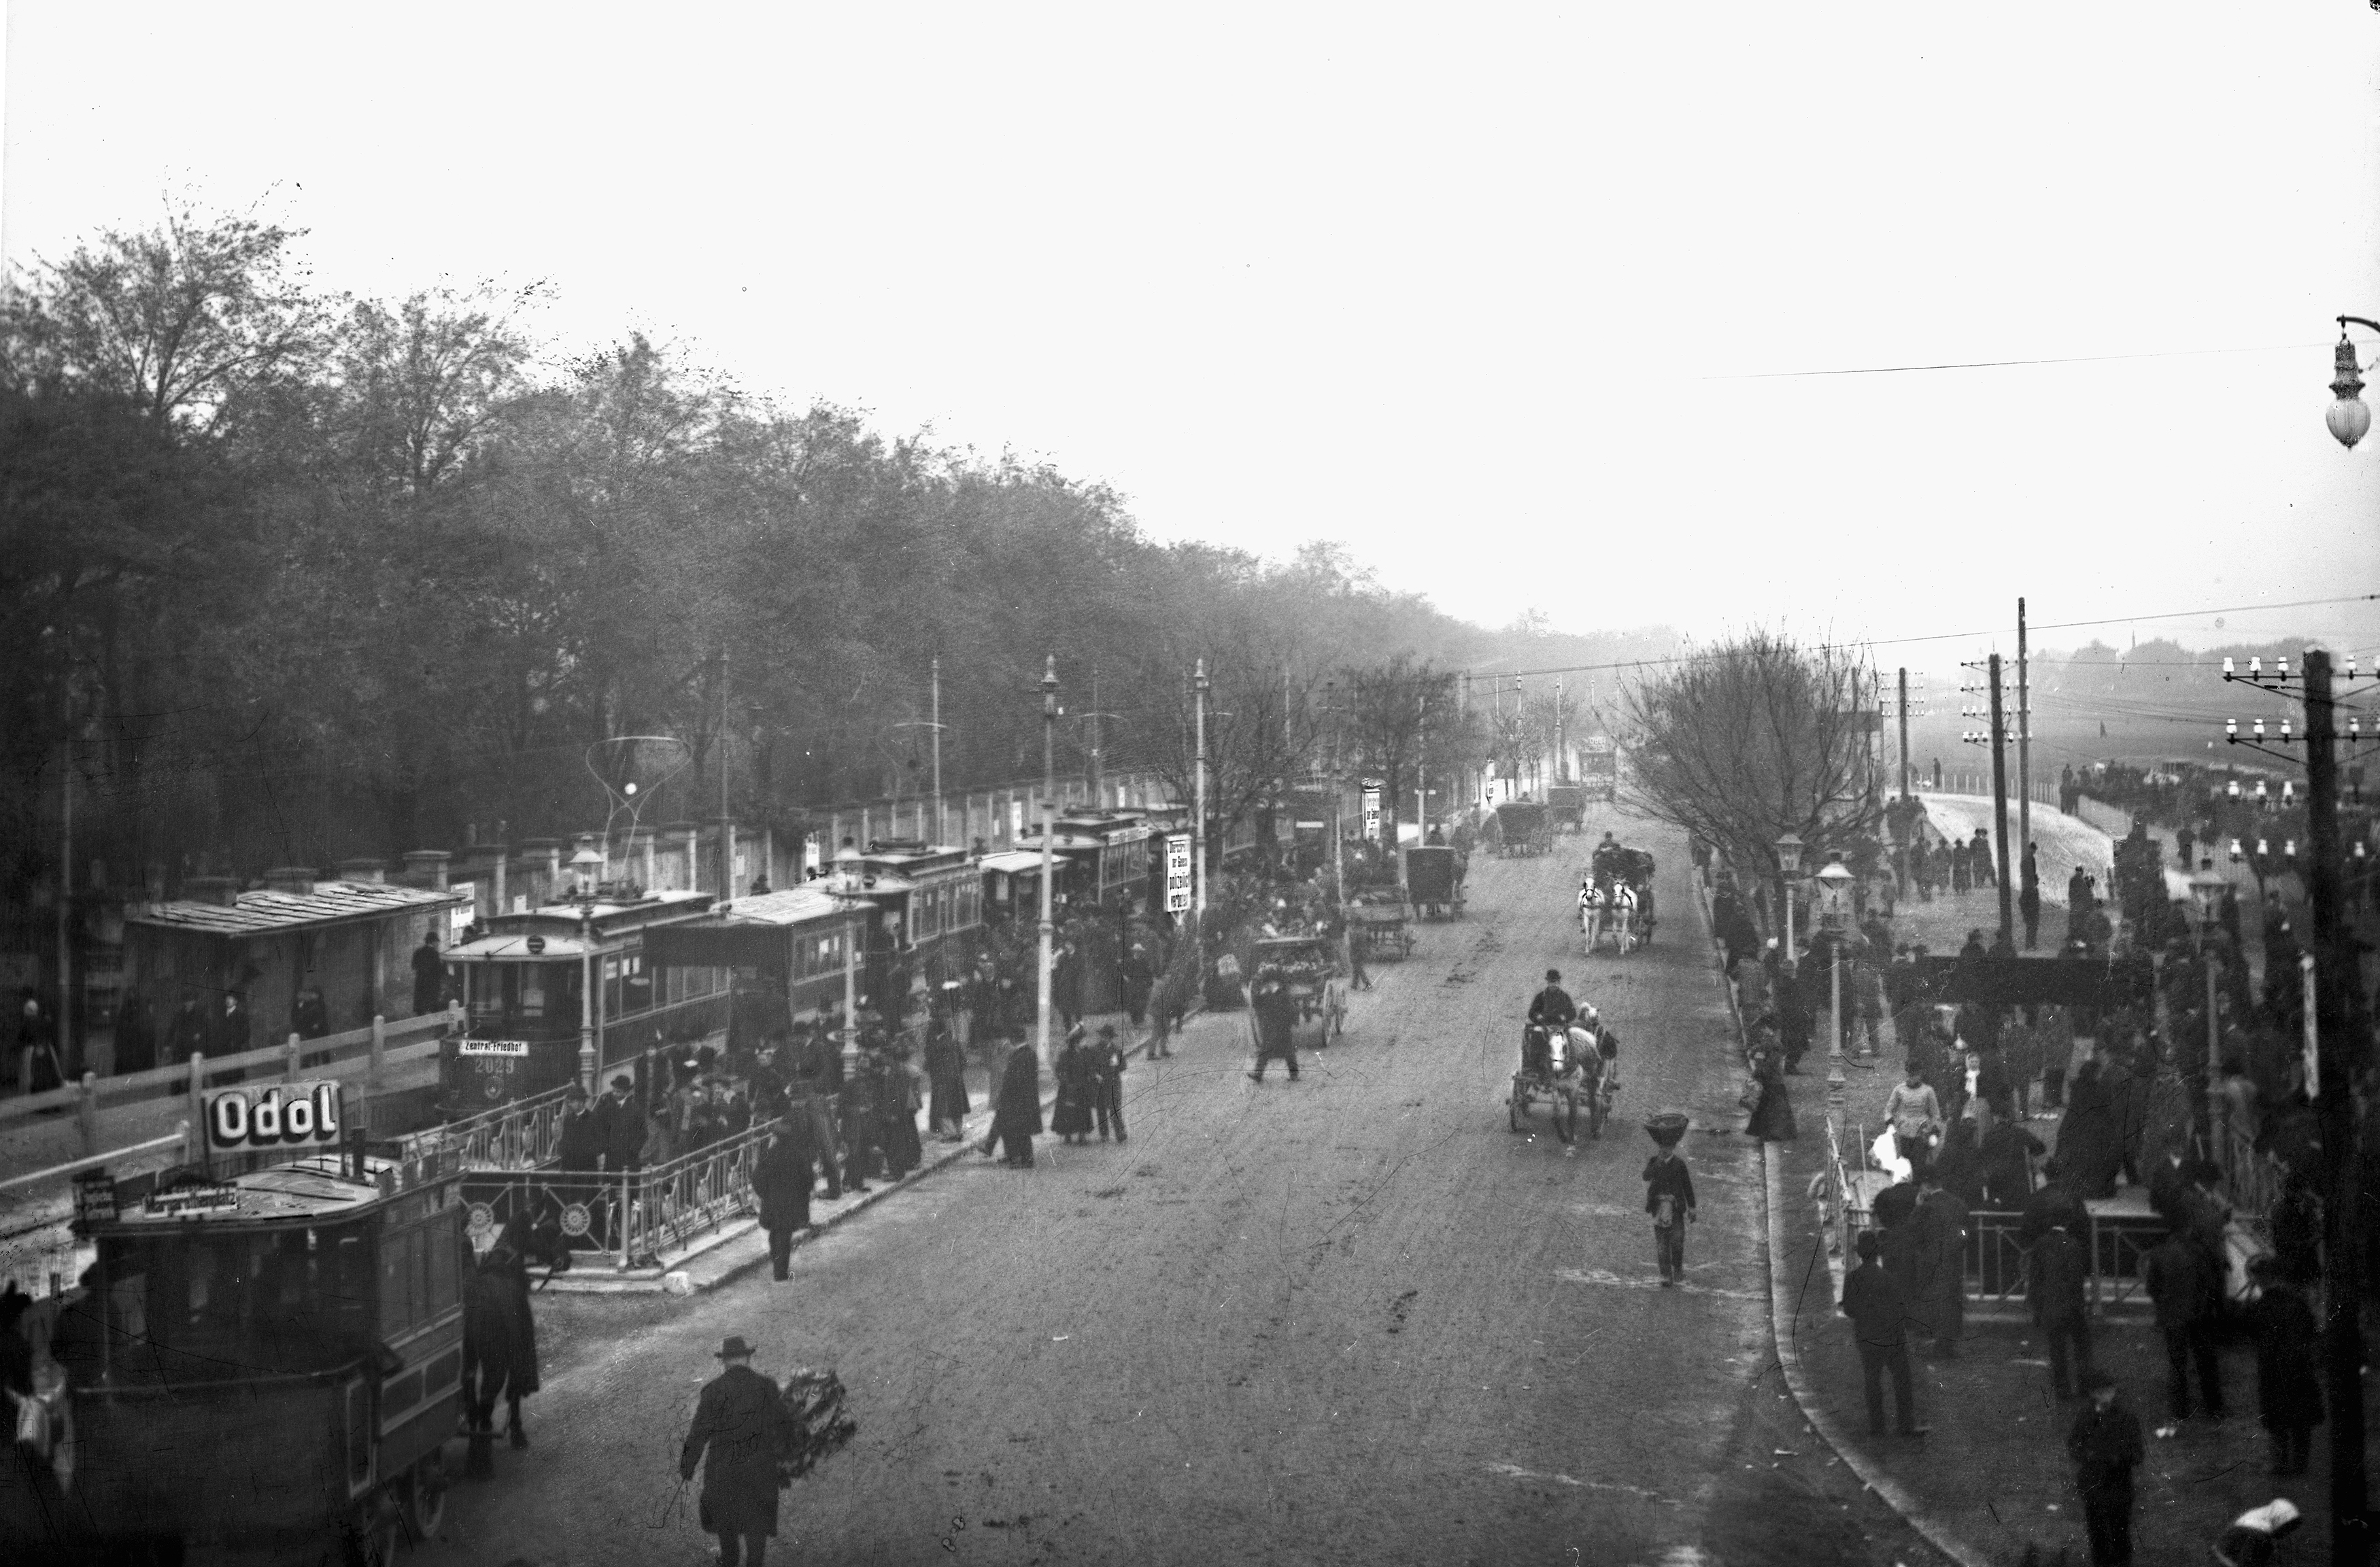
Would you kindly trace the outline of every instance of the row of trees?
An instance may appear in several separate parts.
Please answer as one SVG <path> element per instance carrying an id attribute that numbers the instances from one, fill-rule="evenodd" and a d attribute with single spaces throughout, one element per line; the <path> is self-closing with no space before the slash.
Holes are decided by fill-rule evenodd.
<path id="1" fill-rule="evenodd" d="M 929 660 L 941 657 L 943 775 L 948 788 L 1038 774 L 1040 664 L 1055 650 L 1072 710 L 1105 709 L 1108 761 L 1189 773 L 1191 666 L 1206 658 L 1213 686 L 1208 741 L 1221 813 L 1238 815 L 1314 759 L 1326 725 L 1402 800 L 1414 765 L 1462 761 L 1497 743 L 1453 721 L 1454 669 L 1498 662 L 1585 662 L 1662 650 L 1665 636 L 1587 639 L 1482 631 L 1380 585 L 1335 545 L 1310 545 L 1287 563 L 1142 535 L 1117 492 L 1028 460 L 880 435 L 850 408 L 780 407 L 641 334 L 576 355 L 557 354 L 535 331 L 542 289 L 432 289 L 384 302 L 322 289 L 298 261 L 299 236 L 260 212 L 219 214 L 180 201 L 152 227 L 103 233 L 0 289 L 0 652 L 7 656 L 0 805 L 19 851 L 9 891 L 49 874 L 64 759 L 71 754 L 79 841 L 122 877 L 142 863 L 242 870 L 460 841 L 473 825 L 519 840 L 600 818 L 607 783 L 660 784 L 645 820 L 714 814 L 724 764 L 737 817 L 795 829 L 806 806 L 928 788 Z M 1061 767 L 1078 767 L 1087 735 L 1068 723 Z"/>

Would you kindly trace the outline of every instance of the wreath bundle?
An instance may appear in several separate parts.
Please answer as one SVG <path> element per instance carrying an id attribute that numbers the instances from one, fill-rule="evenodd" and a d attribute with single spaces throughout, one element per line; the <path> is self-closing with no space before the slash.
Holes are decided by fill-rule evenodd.
<path id="1" fill-rule="evenodd" d="M 825 1459 L 847 1445 L 856 1433 L 856 1420 L 845 1409 L 845 1389 L 834 1372 L 804 1367 L 788 1375 L 780 1399 L 787 1417 L 787 1430 L 778 1454 L 778 1484 L 782 1488 L 807 1475 Z"/>

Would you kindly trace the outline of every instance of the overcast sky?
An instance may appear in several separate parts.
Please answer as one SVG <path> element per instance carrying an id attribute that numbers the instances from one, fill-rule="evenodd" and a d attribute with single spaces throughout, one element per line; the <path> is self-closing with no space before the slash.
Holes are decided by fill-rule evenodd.
<path id="1" fill-rule="evenodd" d="M 1036 454 L 1121 489 L 1147 529 L 1285 555 L 1303 539 L 1343 539 L 1387 580 L 1490 625 L 1538 606 L 1571 631 L 1666 621 L 1703 635 L 1757 622 L 1887 638 L 2003 626 L 2022 592 L 2041 623 L 2116 617 L 2101 635 L 2211 641 L 2301 629 L 2380 646 L 2380 605 L 2138 621 L 2123 617 L 2380 591 L 2380 436 L 2349 454 L 2324 431 L 2335 315 L 2380 312 L 2380 17 L 2358 1 L 1504 6 L 656 6 L 130 5 L 9 0 L 0 243 L 11 262 L 62 253 L 98 226 L 150 222 L 169 185 L 242 206 L 269 191 L 328 286 L 389 296 L 447 279 L 552 280 L 545 331 L 571 346 L 646 326 L 770 393 L 864 407 L 882 429 Z M 2040 358 L 2092 362 L 1856 376 L 1781 373 Z"/>

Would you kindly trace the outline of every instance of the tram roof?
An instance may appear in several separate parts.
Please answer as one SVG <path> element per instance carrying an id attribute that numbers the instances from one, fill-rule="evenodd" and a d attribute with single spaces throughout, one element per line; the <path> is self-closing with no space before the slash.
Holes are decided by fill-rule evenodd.
<path id="1" fill-rule="evenodd" d="M 126 913 L 126 923 L 178 929 L 201 934 L 236 937 L 346 923 L 460 905 L 468 900 L 468 893 L 375 882 L 317 881 L 310 893 L 296 893 L 261 889 L 238 893 L 231 905 L 188 899 L 149 905 Z"/>
<path id="2" fill-rule="evenodd" d="M 1044 858 L 1038 848 L 1031 850 L 1011 850 L 986 855 L 978 863 L 981 870 L 1013 875 L 1038 871 Z M 1067 845 L 1062 841 L 1052 846 L 1062 850 Z"/>
<path id="3" fill-rule="evenodd" d="M 219 1182 L 182 1185 L 124 1203 L 114 1219 L 97 1227 L 107 1233 L 128 1235 L 169 1232 L 194 1222 L 216 1227 L 333 1221 L 356 1216 L 382 1199 L 424 1185 L 425 1166 L 377 1156 L 364 1158 L 365 1180 L 358 1182 L 345 1173 L 346 1157 L 325 1153 L 231 1175 Z"/>

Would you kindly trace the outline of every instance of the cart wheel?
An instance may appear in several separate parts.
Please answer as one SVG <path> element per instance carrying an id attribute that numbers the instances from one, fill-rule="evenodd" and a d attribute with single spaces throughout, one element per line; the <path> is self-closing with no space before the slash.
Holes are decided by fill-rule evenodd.
<path id="1" fill-rule="evenodd" d="M 1510 1130 L 1516 1133 L 1524 1130 L 1525 1112 L 1525 1091 L 1516 1079 L 1508 1100 L 1508 1119 Z"/>
<path id="2" fill-rule="evenodd" d="M 405 1522 L 410 1537 L 417 1545 L 433 1539 L 442 1525 L 445 1511 L 448 1484 L 442 1453 L 435 1451 L 419 1461 L 409 1476 L 405 1501 Z"/>
<path id="3" fill-rule="evenodd" d="M 1553 1099 L 1550 1107 L 1554 1128 L 1559 1138 L 1565 1144 L 1573 1142 L 1576 1122 L 1576 1105 L 1574 1098 L 1570 1094 L 1557 1091 Z"/>
<path id="4" fill-rule="evenodd" d="M 394 1486 L 376 1493 L 362 1505 L 351 1527 L 344 1560 L 359 1567 L 393 1567 L 403 1535 L 403 1507 Z"/>

